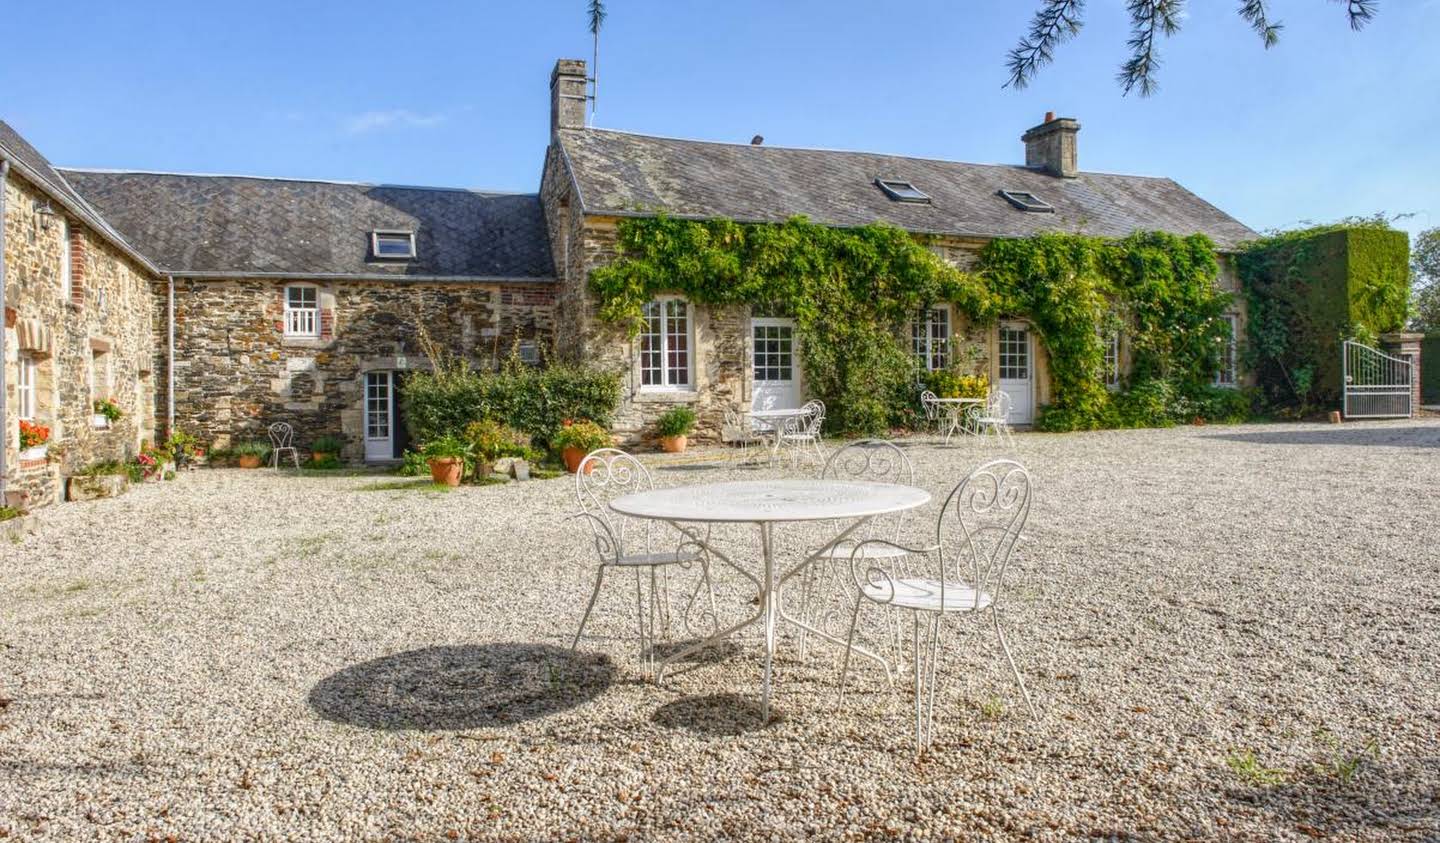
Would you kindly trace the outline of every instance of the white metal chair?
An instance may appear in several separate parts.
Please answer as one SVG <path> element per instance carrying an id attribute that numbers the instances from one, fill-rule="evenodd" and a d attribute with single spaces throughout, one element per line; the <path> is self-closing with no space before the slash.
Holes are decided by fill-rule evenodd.
<path id="1" fill-rule="evenodd" d="M 934 426 L 938 434 L 945 420 L 941 411 L 938 397 L 933 391 L 926 389 L 921 392 L 920 401 L 925 421 Z"/>
<path id="2" fill-rule="evenodd" d="M 942 622 L 946 616 L 970 616 L 979 619 L 988 613 L 1003 651 L 1032 716 L 1039 717 L 1006 640 L 1000 614 L 1005 578 L 1011 555 L 1027 519 L 1031 503 L 1032 483 L 1028 471 L 1016 461 L 1001 458 L 977 467 L 949 494 L 937 520 L 934 545 L 911 548 L 879 537 L 858 544 L 852 549 L 850 567 L 856 594 L 840 682 L 842 698 L 861 604 L 870 603 L 910 612 L 912 621 L 912 667 L 914 687 L 917 753 L 929 746 L 933 737 L 933 716 Z M 879 556 L 880 550 L 889 550 L 895 557 Z M 922 618 L 927 629 L 922 643 Z"/>
<path id="3" fill-rule="evenodd" d="M 294 445 L 294 434 L 293 427 L 287 422 L 276 422 L 268 425 L 268 433 L 271 445 L 271 457 L 272 465 L 277 471 L 283 454 L 288 453 L 296 469 L 300 468 L 298 450 Z"/>
<path id="4" fill-rule="evenodd" d="M 609 501 L 622 495 L 654 489 L 654 483 L 648 470 L 633 456 L 619 449 L 601 448 L 586 455 L 575 475 L 577 501 L 581 511 L 570 518 L 583 520 L 589 525 L 599 560 L 594 586 L 570 649 L 576 649 L 597 600 L 607 569 L 634 569 L 636 576 L 635 591 L 641 662 L 652 676 L 656 657 L 657 627 L 668 635 L 670 625 L 669 598 L 664 569 L 699 565 L 706 594 L 712 627 L 717 620 L 714 594 L 709 571 L 709 561 L 703 541 L 688 533 L 665 530 L 672 535 L 668 544 L 657 537 L 654 521 L 627 518 L 609 509 Z M 689 598 L 682 617 L 687 623 L 700 591 L 699 587 Z M 650 605 L 645 607 L 645 579 L 648 572 Z"/>
<path id="5" fill-rule="evenodd" d="M 755 430 L 752 423 L 734 407 L 727 405 L 724 411 L 724 418 L 722 430 L 722 441 L 739 447 L 743 458 L 748 457 L 748 450 L 752 445 L 763 444 L 763 439 Z"/>
<path id="6" fill-rule="evenodd" d="M 996 389 L 991 391 L 984 406 L 973 409 L 970 421 L 975 435 L 983 439 L 992 434 L 1001 445 L 1013 448 L 1013 434 L 1008 420 L 1012 402 L 1010 395 L 1002 390 Z"/>
<path id="7" fill-rule="evenodd" d="M 785 420 L 777 434 L 779 447 L 791 447 L 792 466 L 798 464 L 798 458 L 803 451 L 813 450 L 818 462 L 824 463 L 825 455 L 821 441 L 823 424 L 826 411 L 823 401 L 812 399 L 801 406 L 804 413 Z"/>
<path id="8" fill-rule="evenodd" d="M 836 615 L 837 607 L 849 607 L 845 597 L 851 592 L 848 566 L 852 553 L 860 543 L 873 538 L 886 538 L 893 542 L 899 541 L 909 513 L 903 512 L 873 517 L 862 528 L 841 541 L 830 543 L 808 555 L 810 564 L 802 578 L 801 617 L 808 624 L 837 636 L 845 634 L 842 615 Z M 849 443 L 831 455 L 820 471 L 819 479 L 863 481 L 907 485 L 915 485 L 915 469 L 909 457 L 892 442 L 880 439 L 865 439 Z M 905 554 L 889 546 L 871 545 L 861 555 L 892 559 Z M 800 653 L 803 660 L 806 650 L 806 635 L 802 632 L 800 640 Z"/>

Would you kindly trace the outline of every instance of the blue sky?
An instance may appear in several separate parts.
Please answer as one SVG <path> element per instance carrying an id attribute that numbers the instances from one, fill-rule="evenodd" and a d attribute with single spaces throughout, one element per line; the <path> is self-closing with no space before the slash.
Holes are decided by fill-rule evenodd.
<path id="1" fill-rule="evenodd" d="M 1371 27 L 1352 34 L 1339 5 L 1318 0 L 1271 0 L 1272 14 L 1286 23 L 1280 45 L 1266 52 L 1227 2 L 1194 1 L 1185 31 L 1164 44 L 1161 91 L 1150 99 L 1122 96 L 1112 77 L 1124 54 L 1126 23 L 1121 0 L 1090 0 L 1087 27 L 1025 92 L 1004 89 L 1004 54 L 1025 28 L 1034 0 L 877 2 L 610 0 L 601 56 L 597 126 L 676 136 L 744 142 L 760 132 L 769 144 L 868 150 L 980 162 L 1021 162 L 1020 134 L 1050 110 L 1081 120 L 1080 158 L 1083 169 L 1170 176 L 1258 230 L 1381 211 L 1416 214 L 1398 224 L 1413 231 L 1440 224 L 1440 9 L 1440 0 L 1384 0 Z M 21 5 L 6 12 L 0 115 L 61 165 L 231 173 L 524 190 L 536 189 L 548 128 L 548 73 L 556 57 L 590 57 L 583 0 L 385 4 L 256 0 L 242 4 L 77 2 Z"/>

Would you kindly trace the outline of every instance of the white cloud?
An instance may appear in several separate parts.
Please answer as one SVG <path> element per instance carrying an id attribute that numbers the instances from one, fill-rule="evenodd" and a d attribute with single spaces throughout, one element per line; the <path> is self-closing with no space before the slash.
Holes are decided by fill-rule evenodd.
<path id="1" fill-rule="evenodd" d="M 396 109 L 381 111 L 367 111 L 346 119 L 344 126 L 348 134 L 362 134 L 399 128 L 425 129 L 438 127 L 447 121 L 448 116 L 444 114 L 421 114 L 405 109 Z"/>

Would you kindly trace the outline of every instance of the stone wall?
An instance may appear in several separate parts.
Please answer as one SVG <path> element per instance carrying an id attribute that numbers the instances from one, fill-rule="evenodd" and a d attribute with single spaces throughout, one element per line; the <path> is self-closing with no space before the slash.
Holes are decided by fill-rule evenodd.
<path id="1" fill-rule="evenodd" d="M 70 219 L 71 242 L 64 243 L 65 213 L 52 201 L 53 215 L 38 212 L 47 205 L 45 194 L 12 171 L 5 185 L 6 336 L 5 351 L 7 406 L 5 440 L 9 488 L 28 491 L 32 507 L 62 499 L 62 478 L 101 460 L 132 460 L 143 441 L 154 437 L 155 341 L 151 285 L 157 280 L 142 266 L 76 219 Z M 36 363 L 36 423 L 52 428 L 47 459 L 18 460 L 17 381 L 21 354 L 30 356 Z M 96 426 L 91 399 L 113 397 L 125 415 L 112 425 Z M 69 251 L 74 272 L 72 295 L 66 299 L 61 275 L 62 251 Z M 95 395 L 91 395 L 93 366 Z"/>
<path id="2" fill-rule="evenodd" d="M 251 278 L 247 280 L 176 280 L 175 424 L 213 447 L 225 448 L 245 439 L 266 439 L 265 427 L 279 420 L 293 424 L 301 450 L 320 434 L 338 435 L 347 441 L 342 459 L 359 462 L 363 457 L 363 381 L 366 371 L 429 369 L 418 326 L 423 324 L 432 342 L 480 367 L 494 368 L 523 340 L 548 351 L 554 332 L 554 284 L 415 283 L 398 280 L 328 282 L 317 284 L 323 335 L 310 340 L 283 335 L 284 290 L 290 281 Z"/>

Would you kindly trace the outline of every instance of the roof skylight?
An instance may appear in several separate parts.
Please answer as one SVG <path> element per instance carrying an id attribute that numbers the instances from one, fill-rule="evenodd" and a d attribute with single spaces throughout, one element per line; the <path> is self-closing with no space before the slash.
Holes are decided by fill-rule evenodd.
<path id="1" fill-rule="evenodd" d="M 1030 192 L 1001 190 L 997 193 L 1016 207 L 1026 212 L 1043 213 L 1054 213 L 1054 207 Z"/>
<path id="2" fill-rule="evenodd" d="M 384 259 L 407 259 L 416 257 L 415 236 L 413 231 L 398 231 L 377 230 L 372 232 L 372 253 L 375 258 Z"/>
<path id="3" fill-rule="evenodd" d="M 907 181 L 879 179 L 877 178 L 874 183 L 881 188 L 892 201 L 926 204 L 931 203 L 931 197 Z"/>

